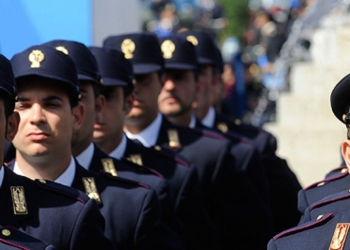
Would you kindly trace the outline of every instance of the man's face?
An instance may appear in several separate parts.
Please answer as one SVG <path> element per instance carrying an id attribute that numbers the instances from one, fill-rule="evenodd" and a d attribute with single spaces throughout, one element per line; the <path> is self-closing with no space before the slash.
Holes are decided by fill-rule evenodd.
<path id="1" fill-rule="evenodd" d="M 106 140 L 110 140 L 114 138 L 119 138 L 123 131 L 124 120 L 126 113 L 130 110 L 131 102 L 124 101 L 124 96 L 122 87 L 107 87 L 103 92 L 106 100 L 106 104 L 97 117 L 94 127 L 93 137 L 95 142 L 101 142 Z"/>
<path id="2" fill-rule="evenodd" d="M 158 98 L 158 105 L 160 112 L 167 116 L 178 116 L 188 112 L 192 112 L 192 104 L 195 98 L 197 89 L 197 84 L 195 80 L 195 76 L 193 71 L 189 70 L 167 70 L 163 76 L 163 81 L 164 85 Z"/>
<path id="3" fill-rule="evenodd" d="M 9 141 L 12 141 L 17 132 L 19 121 L 19 116 L 17 112 L 12 113 L 6 120 L 5 111 L 5 107 L 4 100 L 0 98 L 0 134 L 6 136 L 1 136 L 0 139 L 0 160 L 3 161 L 3 154 L 5 142 L 5 139 Z M 1 170 L 1 165 L 0 168 Z"/>
<path id="4" fill-rule="evenodd" d="M 204 106 L 210 106 L 213 100 L 212 94 L 213 88 L 214 70 L 212 66 L 208 65 L 204 65 L 199 72 L 198 85 L 197 106 L 196 108 L 201 108 Z"/>
<path id="5" fill-rule="evenodd" d="M 70 150 L 71 141 L 73 130 L 79 128 L 77 115 L 75 110 L 70 107 L 69 99 L 67 94 L 63 90 L 52 84 L 46 83 L 42 81 L 35 81 L 33 82 L 23 83 L 18 85 L 18 96 L 19 100 L 15 106 L 15 110 L 20 114 L 20 120 L 18 132 L 13 140 L 13 144 L 21 154 L 29 156 L 38 156 L 52 154 L 58 151 L 65 151 Z"/>
<path id="6" fill-rule="evenodd" d="M 136 82 L 134 86 L 134 94 L 135 98 L 133 102 L 133 106 L 131 110 L 127 116 L 127 120 L 129 118 L 146 118 L 157 113 L 158 111 L 158 105 L 157 100 L 162 86 L 157 72 L 147 74 L 139 75 L 135 75 Z"/>
<path id="7" fill-rule="evenodd" d="M 92 141 L 92 137 L 94 129 L 96 104 L 94 89 L 93 88 L 92 83 L 84 81 L 81 81 L 80 84 L 81 93 L 82 99 L 81 97 L 81 102 L 84 106 L 85 112 L 83 119 L 82 124 L 79 130 L 75 131 L 73 135 L 72 145 L 74 146 L 75 144 L 87 141 L 87 143 L 91 143 Z"/>

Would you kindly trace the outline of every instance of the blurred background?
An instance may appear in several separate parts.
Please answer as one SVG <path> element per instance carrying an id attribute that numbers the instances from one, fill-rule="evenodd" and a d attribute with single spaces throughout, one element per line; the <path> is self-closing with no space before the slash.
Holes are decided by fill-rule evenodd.
<path id="1" fill-rule="evenodd" d="M 159 36 L 165 36 L 184 29 L 190 29 L 204 31 L 211 35 L 223 54 L 224 68 L 222 85 L 217 94 L 217 109 L 238 123 L 245 123 L 264 128 L 275 135 L 278 140 L 278 154 L 286 159 L 304 187 L 323 178 L 327 172 L 341 165 L 340 143 L 346 138 L 346 129 L 333 115 L 330 108 L 329 99 L 330 92 L 338 81 L 349 72 L 350 36 L 349 0 L 127 0 L 123 1 L 111 0 L 65 0 L 55 1 L 35 0 L 1 0 L 0 5 L 0 52 L 9 58 L 28 47 L 55 39 L 65 39 L 78 41 L 88 45 L 101 46 L 104 39 L 110 35 L 141 31 L 155 32 Z"/>

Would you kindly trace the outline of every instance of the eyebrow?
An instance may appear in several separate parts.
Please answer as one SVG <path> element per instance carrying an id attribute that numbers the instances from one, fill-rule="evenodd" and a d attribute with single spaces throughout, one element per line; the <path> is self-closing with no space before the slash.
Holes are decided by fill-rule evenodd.
<path id="1" fill-rule="evenodd" d="M 48 96 L 42 99 L 45 101 L 49 101 L 58 100 L 62 102 L 63 101 L 62 98 L 58 97 L 59 96 L 55 96 L 51 95 L 53 96 Z M 30 101 L 31 99 L 27 97 L 19 97 L 18 100 L 19 101 L 21 102 Z"/>

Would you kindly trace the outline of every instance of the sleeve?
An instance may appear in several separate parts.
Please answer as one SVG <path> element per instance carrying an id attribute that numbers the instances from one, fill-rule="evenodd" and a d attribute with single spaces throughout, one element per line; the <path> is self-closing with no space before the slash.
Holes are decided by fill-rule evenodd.
<path id="1" fill-rule="evenodd" d="M 161 221 L 162 214 L 158 198 L 157 197 L 153 190 L 150 190 L 145 197 L 140 213 L 136 227 L 134 241 L 135 241 L 134 246 L 135 245 L 137 249 L 162 249 L 177 250 L 184 249 L 184 247 L 181 240 L 176 233 L 175 233 L 167 226 Z"/>
<path id="2" fill-rule="evenodd" d="M 96 202 L 91 198 L 84 206 L 76 221 L 73 231 L 71 239 L 71 243 L 70 250 L 79 249 L 116 249 L 111 241 L 105 237 L 104 233 L 105 223 L 104 219 L 99 210 Z"/>

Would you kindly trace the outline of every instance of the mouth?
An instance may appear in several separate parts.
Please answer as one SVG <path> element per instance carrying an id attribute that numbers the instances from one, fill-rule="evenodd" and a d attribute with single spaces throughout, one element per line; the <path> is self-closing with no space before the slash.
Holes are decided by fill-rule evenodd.
<path id="1" fill-rule="evenodd" d="M 46 140 L 49 136 L 50 135 L 44 132 L 33 132 L 31 133 L 30 133 L 26 136 L 32 141 L 39 141 Z"/>

